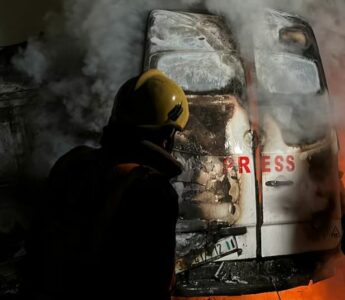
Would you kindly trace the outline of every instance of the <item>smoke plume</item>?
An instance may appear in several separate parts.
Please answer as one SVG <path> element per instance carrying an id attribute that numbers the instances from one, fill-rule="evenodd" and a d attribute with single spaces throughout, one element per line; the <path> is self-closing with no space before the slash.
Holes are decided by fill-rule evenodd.
<path id="1" fill-rule="evenodd" d="M 256 25 L 263 8 L 269 7 L 299 14 L 309 21 L 314 28 L 329 81 L 340 82 L 339 86 L 333 82 L 331 86 L 337 97 L 342 97 L 345 91 L 341 84 L 345 78 L 341 68 L 344 64 L 343 51 L 345 47 L 345 38 L 343 34 L 345 9 L 342 0 L 309 0 L 305 1 L 293 0 L 288 1 L 260 0 L 239 1 L 235 0 L 183 0 L 175 1 L 143 0 L 130 1 L 116 0 L 65 0 L 62 14 L 51 13 L 46 16 L 47 26 L 42 37 L 33 37 L 26 48 L 20 51 L 13 61 L 16 68 L 24 72 L 42 87 L 41 100 L 44 104 L 44 116 L 39 119 L 41 123 L 37 123 L 36 113 L 42 115 L 42 111 L 30 114 L 41 129 L 41 139 L 37 137 L 39 145 L 44 144 L 43 140 L 50 144 L 49 165 L 64 150 L 81 141 L 72 137 L 75 133 L 86 132 L 96 135 L 100 133 L 108 118 L 116 91 L 124 81 L 140 72 L 142 66 L 147 16 L 150 10 L 155 9 L 204 10 L 225 16 L 227 21 L 234 30 L 240 43 L 243 55 L 247 55 L 252 42 L 251 27 Z M 55 142 L 45 140 L 54 131 Z"/>

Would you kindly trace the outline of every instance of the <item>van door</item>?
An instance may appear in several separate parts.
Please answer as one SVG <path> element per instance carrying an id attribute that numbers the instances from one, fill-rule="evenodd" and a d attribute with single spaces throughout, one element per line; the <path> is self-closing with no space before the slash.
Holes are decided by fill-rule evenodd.
<path id="1" fill-rule="evenodd" d="M 336 133 L 331 124 L 331 114 L 325 78 L 315 38 L 311 29 L 307 23 L 293 16 L 268 9 L 258 34 L 254 35 L 255 45 L 255 65 L 259 96 L 258 104 L 261 129 L 261 162 L 263 206 L 263 225 L 261 229 L 262 247 L 262 256 L 286 255 L 335 248 L 341 237 L 337 157 L 338 149 Z"/>
<path id="2" fill-rule="evenodd" d="M 256 257 L 257 245 L 257 224 L 255 178 L 252 141 L 253 137 L 248 115 L 245 94 L 246 85 L 243 66 L 231 33 L 221 17 L 217 16 L 172 11 L 156 10 L 149 16 L 144 69 L 158 68 L 182 86 L 188 96 L 190 111 L 190 119 L 185 130 L 176 136 L 174 154 L 184 165 L 184 172 L 173 182 L 179 195 L 180 215 L 177 226 L 177 252 L 176 273 L 217 260 L 236 260 Z"/>

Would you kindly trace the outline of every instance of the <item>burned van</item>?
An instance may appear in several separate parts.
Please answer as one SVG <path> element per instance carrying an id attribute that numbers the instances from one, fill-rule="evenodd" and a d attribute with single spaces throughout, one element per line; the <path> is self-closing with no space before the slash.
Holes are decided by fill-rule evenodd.
<path id="1" fill-rule="evenodd" d="M 197 13 L 156 10 L 149 15 L 144 69 L 158 68 L 181 85 L 188 97 L 190 110 L 190 119 L 185 130 L 176 137 L 174 155 L 184 166 L 184 172 L 173 181 L 179 196 L 180 214 L 177 226 L 176 272 L 177 276 L 176 294 L 185 296 L 242 294 L 281 289 L 309 283 L 320 251 L 334 248 L 338 245 L 341 236 L 337 157 L 338 147 L 336 133 L 331 123 L 330 108 L 325 78 L 315 37 L 309 25 L 298 17 L 268 9 L 253 34 L 253 64 L 244 60 L 239 51 L 235 36 L 222 17 Z M 253 93 L 248 93 L 249 84 Z"/>

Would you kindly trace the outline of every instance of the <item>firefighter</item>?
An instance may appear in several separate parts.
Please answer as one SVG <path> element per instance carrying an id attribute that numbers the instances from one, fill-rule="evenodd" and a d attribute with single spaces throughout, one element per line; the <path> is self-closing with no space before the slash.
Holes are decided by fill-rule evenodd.
<path id="1" fill-rule="evenodd" d="M 170 288 L 174 271 L 175 229 L 178 213 L 178 196 L 168 180 L 181 173 L 181 166 L 171 155 L 175 132 L 183 130 L 189 117 L 188 103 L 183 90 L 173 81 L 160 71 L 153 69 L 127 81 L 120 89 L 116 97 L 109 123 L 104 129 L 100 148 L 96 149 L 85 146 L 75 148 L 59 159 L 53 167 L 49 176 L 49 207 L 33 244 L 35 274 L 33 286 L 36 294 L 41 294 L 50 299 L 80 299 L 92 297 L 96 299 L 121 299 L 125 295 L 129 299 L 140 297 L 163 300 L 170 299 Z"/>

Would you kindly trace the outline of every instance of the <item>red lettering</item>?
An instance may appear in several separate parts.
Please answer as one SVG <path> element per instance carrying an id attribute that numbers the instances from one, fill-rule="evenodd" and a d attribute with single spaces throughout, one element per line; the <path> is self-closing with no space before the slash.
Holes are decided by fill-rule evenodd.
<path id="1" fill-rule="evenodd" d="M 226 173 L 229 169 L 233 168 L 234 164 L 233 158 L 230 156 L 226 157 L 225 156 L 223 163 L 223 172 Z"/>
<path id="2" fill-rule="evenodd" d="M 270 156 L 262 156 L 262 172 L 270 172 L 271 170 L 269 166 L 270 164 Z"/>
<path id="3" fill-rule="evenodd" d="M 280 172 L 284 171 L 283 170 L 283 166 L 282 162 L 284 161 L 284 157 L 280 155 L 279 155 L 275 157 L 275 171 Z"/>
<path id="4" fill-rule="evenodd" d="M 243 173 L 243 169 L 245 169 L 245 173 L 250 173 L 249 162 L 250 162 L 249 157 L 245 156 L 240 156 L 239 159 L 239 164 L 238 162 L 239 168 L 239 173 L 241 174 Z"/>
<path id="5" fill-rule="evenodd" d="M 295 165 L 294 156 L 290 155 L 288 155 L 286 159 L 287 165 L 286 167 L 287 171 L 291 172 L 295 170 Z"/>

